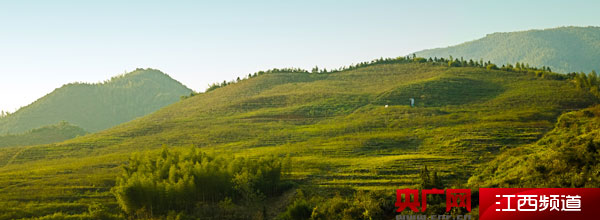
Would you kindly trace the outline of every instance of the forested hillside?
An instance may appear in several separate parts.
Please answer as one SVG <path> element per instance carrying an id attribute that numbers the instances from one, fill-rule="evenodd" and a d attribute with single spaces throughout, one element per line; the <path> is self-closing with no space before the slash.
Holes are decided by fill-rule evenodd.
<path id="1" fill-rule="evenodd" d="M 101 83 L 73 83 L 65 85 L 32 103 L 7 116 L 0 118 L 0 134 L 15 133 L 21 133 L 33 129 L 48 125 L 56 124 L 62 121 L 78 126 L 90 132 L 102 130 L 150 113 L 179 100 L 181 96 L 188 95 L 193 91 L 158 70 L 148 69 L 137 69 L 137 70 L 111 79 Z"/>
<path id="2" fill-rule="evenodd" d="M 440 48 L 432 49 L 416 52 L 417 55 L 423 57 L 446 57 L 453 56 L 458 58 L 462 57 L 466 59 L 480 59 L 489 60 L 496 64 L 501 65 L 509 63 L 513 65 L 518 62 L 533 66 L 540 67 L 545 66 L 556 72 L 564 73 L 575 72 L 589 72 L 593 70 L 600 71 L 600 27 L 561 27 L 551 29 L 489 34 L 483 38 L 444 48 Z"/>
<path id="3" fill-rule="evenodd" d="M 193 95 L 148 115 L 97 133 L 54 144 L 0 149 L 0 219 L 29 218 L 77 218 L 88 219 L 169 217 L 218 219 L 225 218 L 246 219 L 264 217 L 330 219 L 381 219 L 395 216 L 393 194 L 397 188 L 418 188 L 424 186 L 466 187 L 467 180 L 502 152 L 533 144 L 553 129 L 560 114 L 598 105 L 597 83 L 584 83 L 580 75 L 560 75 L 543 68 L 509 67 L 502 68 L 488 62 L 477 62 L 470 60 L 425 59 L 417 57 L 401 57 L 367 62 L 340 69 L 307 71 L 294 69 L 283 69 L 260 72 L 230 83 L 223 83 L 207 92 Z M 186 199 L 186 204 L 172 203 L 166 208 L 164 202 L 179 195 L 197 195 Z M 414 107 L 410 107 L 410 97 L 416 101 Z M 269 185 L 273 191 L 265 189 L 262 185 Z"/>

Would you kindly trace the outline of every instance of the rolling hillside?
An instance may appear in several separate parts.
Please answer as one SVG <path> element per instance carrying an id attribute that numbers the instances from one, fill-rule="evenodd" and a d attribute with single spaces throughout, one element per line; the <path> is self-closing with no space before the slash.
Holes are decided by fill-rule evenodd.
<path id="1" fill-rule="evenodd" d="M 425 62 L 421 59 L 407 60 L 402 58 L 394 62 L 375 62 L 369 65 L 326 73 L 286 72 L 269 72 L 182 100 L 146 116 L 97 133 L 54 144 L 29 147 L 16 147 L 0 149 L 0 219 L 25 218 L 60 216 L 89 218 L 93 204 L 102 203 L 110 213 L 121 213 L 111 189 L 124 164 L 133 152 L 159 153 L 162 146 L 175 149 L 195 147 L 218 155 L 234 155 L 248 157 L 267 155 L 284 156 L 289 154 L 293 163 L 290 178 L 297 182 L 308 194 L 333 197 L 337 191 L 352 195 L 352 190 L 366 190 L 393 193 L 396 188 L 415 187 L 419 184 L 419 170 L 425 165 L 433 167 L 446 185 L 462 187 L 477 169 L 503 152 L 521 146 L 534 143 L 551 130 L 562 113 L 589 107 L 598 103 L 598 99 L 587 91 L 576 88 L 572 80 L 564 77 L 545 77 L 553 74 L 534 74 L 496 70 L 477 67 L 450 67 L 444 62 Z M 273 210 L 264 210 L 266 214 L 284 211 L 274 206 Z M 276 204 L 289 204 L 284 195 Z M 415 98 L 415 107 L 410 107 L 408 98 Z"/>
<path id="2" fill-rule="evenodd" d="M 526 63 L 532 66 L 540 67 L 545 66 L 550 67 L 553 71 L 562 73 L 577 72 L 589 72 L 593 70 L 600 71 L 600 27 L 562 27 L 550 29 L 488 34 L 483 38 L 444 48 L 440 48 L 432 49 L 416 52 L 417 55 L 423 57 L 447 57 L 452 56 L 456 58 L 472 59 L 477 60 L 481 59 L 488 60 L 500 65 L 509 63 L 513 65 L 517 62 Z"/>
<path id="3" fill-rule="evenodd" d="M 600 105 L 590 108 L 565 114 L 558 119 L 554 129 L 534 144 L 521 146 L 504 152 L 485 166 L 473 177 L 468 181 L 471 185 L 483 187 L 515 187 L 532 188 L 539 187 L 556 188 L 571 187 L 596 188 L 600 187 L 600 139 Z"/>
<path id="4" fill-rule="evenodd" d="M 53 125 L 44 126 L 40 128 L 33 129 L 29 131 L 22 133 L 18 134 L 0 135 L 0 147 L 17 146 L 37 145 L 44 144 L 48 144 L 62 141 L 87 134 L 85 130 L 79 127 L 70 124 L 66 122 L 60 122 L 59 124 Z"/>
<path id="5" fill-rule="evenodd" d="M 6 117 L 0 118 L 0 134 L 13 133 L 20 133 L 43 126 L 56 124 L 60 122 L 65 121 L 91 132 L 99 131 L 150 113 L 179 100 L 182 95 L 189 95 L 192 91 L 180 83 L 174 80 L 167 75 L 157 70 L 149 69 L 139 69 L 130 73 L 115 77 L 102 83 L 91 84 L 85 83 L 73 83 L 65 85 L 57 89 L 29 105 L 22 108 Z"/>

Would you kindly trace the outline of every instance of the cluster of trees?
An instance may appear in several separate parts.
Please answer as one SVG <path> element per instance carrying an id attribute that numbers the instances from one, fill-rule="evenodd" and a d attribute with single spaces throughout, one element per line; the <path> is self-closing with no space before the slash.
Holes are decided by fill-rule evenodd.
<path id="1" fill-rule="evenodd" d="M 7 111 L 2 110 L 1 112 L 0 110 L 0 118 L 1 118 L 5 117 L 10 116 L 11 113 Z"/>
<path id="2" fill-rule="evenodd" d="M 330 198 L 324 198 L 319 195 L 306 196 L 299 190 L 295 200 L 287 207 L 285 212 L 281 213 L 277 218 L 284 220 L 303 220 L 307 219 L 314 220 L 339 219 L 361 219 L 365 220 L 376 219 L 387 219 L 392 218 L 395 214 L 395 208 L 394 206 L 395 198 L 393 194 L 386 194 L 380 191 L 376 192 L 357 191 L 347 197 L 343 197 L 338 193 Z"/>
<path id="3" fill-rule="evenodd" d="M 490 61 L 484 62 L 483 58 L 478 61 L 470 59 L 467 61 L 461 57 L 460 59 L 449 56 L 449 58 L 442 58 L 432 57 L 428 58 L 418 57 L 414 54 L 411 56 L 392 58 L 381 58 L 368 62 L 364 62 L 347 67 L 343 67 L 339 69 L 335 69 L 330 72 L 336 72 L 356 69 L 373 65 L 384 64 L 413 63 L 430 63 L 436 65 L 455 67 L 476 67 L 485 68 L 489 70 L 501 70 L 515 72 L 527 73 L 546 78 L 551 77 L 555 78 L 561 74 L 552 73 L 551 68 L 544 66 L 542 68 L 530 67 L 529 64 L 521 63 L 517 62 L 514 66 L 511 64 L 506 64 L 499 67 Z"/>
<path id="4" fill-rule="evenodd" d="M 566 75 L 552 72 L 551 68 L 549 67 L 543 66 L 540 68 L 534 67 L 530 67 L 529 64 L 521 63 L 517 62 L 514 66 L 510 64 L 502 65 L 502 67 L 498 68 L 498 69 L 511 72 L 515 72 L 528 74 L 543 78 L 558 80 L 564 80 L 568 78 Z M 488 68 L 489 70 L 489 65 Z"/>
<path id="5" fill-rule="evenodd" d="M 438 176 L 437 171 L 433 171 L 433 172 L 428 169 L 426 165 L 420 170 L 419 177 L 419 185 L 421 189 L 434 189 L 432 188 L 440 189 L 444 189 L 444 186 L 440 177 Z"/>
<path id="6" fill-rule="evenodd" d="M 234 80 L 228 81 L 224 80 L 223 82 L 219 83 L 215 83 L 209 84 L 209 86 L 205 91 L 205 92 L 209 92 L 222 87 L 232 84 L 237 83 L 244 80 L 256 77 L 260 75 L 274 73 L 310 73 L 310 72 L 304 69 L 298 68 L 284 68 L 280 69 L 278 68 L 275 68 L 264 71 L 260 71 L 253 73 L 249 74 L 246 76 L 242 78 L 238 77 Z"/>
<path id="7" fill-rule="evenodd" d="M 408 57 L 388 58 L 381 58 L 373 60 L 369 62 L 363 62 L 356 64 L 348 66 L 344 66 L 336 69 L 328 70 L 325 68 L 322 69 L 316 66 L 309 71 L 301 68 L 283 68 L 281 69 L 277 68 L 271 69 L 264 71 L 260 71 L 250 74 L 246 77 L 242 78 L 239 77 L 235 80 L 228 81 L 224 81 L 220 83 L 214 83 L 209 85 L 205 92 L 213 91 L 214 90 L 240 81 L 258 76 L 265 74 L 278 73 L 290 73 L 323 74 L 332 73 L 356 69 L 379 64 L 386 64 L 409 63 L 414 61 L 411 59 L 407 56 Z M 417 61 L 420 62 L 421 60 Z"/>
<path id="8" fill-rule="evenodd" d="M 568 78 L 564 75 L 552 72 L 550 67 L 543 66 L 539 68 L 528 65 L 530 64 L 516 62 L 514 66 L 511 64 L 504 64 L 500 67 L 490 61 L 484 62 L 483 59 L 476 61 L 469 59 L 468 61 L 462 58 L 458 59 L 451 56 L 447 59 L 434 57 L 435 58 L 430 58 L 425 62 L 431 62 L 436 64 L 447 65 L 451 67 L 477 67 L 484 68 L 488 70 L 501 70 L 511 72 L 515 72 L 529 74 L 533 75 L 537 77 L 553 79 L 559 80 L 563 80 Z M 420 60 L 425 58 L 420 58 L 420 59 L 413 55 L 413 60 Z"/>
<path id="9" fill-rule="evenodd" d="M 186 151 L 169 150 L 165 146 L 159 155 L 137 155 L 132 156 L 113 190 L 121 207 L 127 214 L 138 217 L 159 216 L 166 215 L 170 212 L 192 213 L 199 204 L 207 203 L 216 204 L 223 201 L 247 202 L 252 203 L 277 194 L 282 191 L 282 175 L 284 162 L 290 158 L 282 159 L 271 156 L 254 159 L 239 157 L 227 157 L 208 154 L 198 151 L 193 147 Z"/>
<path id="10" fill-rule="evenodd" d="M 279 215 L 279 219 L 309 219 L 313 220 L 328 219 L 387 219 L 392 218 L 397 214 L 395 204 L 396 196 L 395 192 L 391 193 L 382 191 L 356 191 L 351 194 L 344 197 L 339 192 L 332 196 L 323 198 L 319 193 L 310 196 L 304 195 L 304 191 L 298 190 L 295 200 L 290 203 L 284 212 Z M 446 189 L 436 170 L 430 170 L 425 166 L 419 171 L 418 189 Z M 446 214 L 445 205 L 445 197 L 442 195 L 428 195 L 427 202 L 428 203 L 426 215 L 441 214 Z M 453 209 L 451 214 L 464 214 L 467 210 Z M 407 209 L 406 214 L 411 213 Z M 478 201 L 474 201 L 476 206 Z"/>
<path id="11" fill-rule="evenodd" d="M 577 87 L 577 88 L 588 91 L 595 95 L 596 97 L 600 98 L 600 78 L 596 72 L 594 71 L 591 72 L 587 74 L 582 72 L 580 73 L 570 73 L 566 75 L 570 78 L 571 78 Z"/>
<path id="12" fill-rule="evenodd" d="M 418 57 L 414 54 L 411 56 L 404 56 L 393 58 L 380 58 L 367 62 L 363 62 L 329 70 L 325 68 L 322 69 L 316 66 L 310 71 L 299 68 L 288 68 L 278 69 L 276 68 L 265 71 L 261 71 L 250 74 L 246 77 L 242 78 L 238 77 L 236 80 L 228 81 L 224 81 L 220 83 L 214 83 L 209 85 L 205 92 L 207 92 L 247 79 L 255 77 L 260 75 L 272 73 L 299 73 L 324 74 L 333 73 L 357 69 L 375 65 L 384 64 L 420 63 L 430 63 L 435 65 L 439 65 L 453 67 L 476 67 L 485 68 L 489 70 L 500 70 L 512 72 L 517 72 L 531 74 L 538 77 L 562 80 L 567 78 L 565 75 L 553 73 L 550 67 L 542 66 L 544 67 L 539 68 L 531 66 L 529 64 L 517 62 L 514 66 L 511 64 L 505 64 L 500 67 L 490 61 L 484 62 L 482 58 L 479 61 L 470 59 L 467 61 L 461 57 L 460 59 L 449 56 L 449 58 L 442 58 L 432 57 L 428 58 Z"/>

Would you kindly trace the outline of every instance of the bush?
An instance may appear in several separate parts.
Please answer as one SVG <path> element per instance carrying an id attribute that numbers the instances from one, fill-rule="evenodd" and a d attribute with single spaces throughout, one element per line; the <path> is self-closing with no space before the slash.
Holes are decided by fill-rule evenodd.
<path id="1" fill-rule="evenodd" d="M 385 217 L 384 209 L 382 209 L 382 205 L 386 205 L 384 201 L 387 201 L 388 197 L 383 197 L 382 195 L 378 195 L 372 192 L 358 191 L 351 198 L 347 199 L 343 198 L 339 195 L 325 201 L 316 206 L 311 214 L 311 219 L 317 220 L 326 219 L 384 219 Z M 390 209 L 395 212 L 394 208 Z"/>
<path id="2" fill-rule="evenodd" d="M 487 70 L 498 70 L 499 68 L 494 64 L 488 64 L 486 67 Z"/>
<path id="3" fill-rule="evenodd" d="M 313 211 L 313 207 L 305 200 L 303 199 L 299 199 L 294 202 L 294 203 L 287 207 L 287 209 L 283 216 L 283 219 L 298 220 L 305 220 L 310 218 Z"/>

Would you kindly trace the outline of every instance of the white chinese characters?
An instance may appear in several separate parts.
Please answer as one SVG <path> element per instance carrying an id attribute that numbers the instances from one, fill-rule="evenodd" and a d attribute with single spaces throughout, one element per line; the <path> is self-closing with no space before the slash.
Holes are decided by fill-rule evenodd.
<path id="1" fill-rule="evenodd" d="M 581 211 L 581 196 L 577 195 L 571 196 L 573 195 L 540 195 L 538 198 L 538 195 L 496 195 L 497 198 L 506 198 L 506 203 L 503 209 L 497 208 L 496 211 L 508 212 L 519 211 L 527 212 L 540 211 Z M 501 205 L 500 200 L 495 204 Z M 515 201 L 516 199 L 516 207 L 514 207 Z"/>

